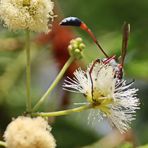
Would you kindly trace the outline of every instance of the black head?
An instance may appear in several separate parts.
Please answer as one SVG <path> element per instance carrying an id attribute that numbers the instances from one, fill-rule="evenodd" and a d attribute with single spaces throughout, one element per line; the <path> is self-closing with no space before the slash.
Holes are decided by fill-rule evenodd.
<path id="1" fill-rule="evenodd" d="M 64 19 L 60 22 L 60 25 L 67 26 L 80 26 L 82 22 L 79 18 L 75 17 L 68 17 Z"/>

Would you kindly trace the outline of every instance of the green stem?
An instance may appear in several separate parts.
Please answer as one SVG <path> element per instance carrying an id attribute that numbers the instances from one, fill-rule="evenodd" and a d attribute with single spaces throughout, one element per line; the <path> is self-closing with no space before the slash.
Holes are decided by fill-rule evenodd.
<path id="1" fill-rule="evenodd" d="M 1 141 L 0 142 L 0 146 L 7 147 L 7 144 L 5 142 Z"/>
<path id="2" fill-rule="evenodd" d="M 30 54 L 30 31 L 28 30 L 26 30 L 26 92 L 27 94 L 26 107 L 27 112 L 30 112 L 31 110 L 31 95 L 30 90 L 31 76 L 31 69 Z"/>
<path id="3" fill-rule="evenodd" d="M 37 103 L 34 107 L 33 110 L 34 111 L 38 109 L 39 107 L 44 101 L 51 92 L 55 87 L 61 79 L 63 76 L 65 72 L 71 64 L 73 62 L 74 58 L 72 57 L 70 57 L 63 67 L 62 69 L 54 81 L 45 93 Z"/>
<path id="4" fill-rule="evenodd" d="M 61 111 L 49 112 L 33 113 L 32 112 L 32 116 L 37 116 L 48 117 L 57 116 L 61 116 L 76 112 L 81 112 L 88 109 L 92 108 L 92 105 L 89 104 L 90 105 L 86 104 L 88 105 L 85 105 L 75 108 Z"/>

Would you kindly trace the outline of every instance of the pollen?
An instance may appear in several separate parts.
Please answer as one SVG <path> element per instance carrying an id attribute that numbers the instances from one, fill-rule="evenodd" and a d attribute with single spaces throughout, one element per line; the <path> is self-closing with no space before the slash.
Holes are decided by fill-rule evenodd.
<path id="1" fill-rule="evenodd" d="M 5 26 L 11 30 L 16 30 L 27 29 L 36 32 L 47 32 L 49 31 L 49 27 L 50 19 L 52 19 L 54 16 L 53 11 L 54 3 L 50 0 L 9 0 L 1 0 L 0 3 L 0 17 L 3 22 L 4 22 L 4 26 Z"/>

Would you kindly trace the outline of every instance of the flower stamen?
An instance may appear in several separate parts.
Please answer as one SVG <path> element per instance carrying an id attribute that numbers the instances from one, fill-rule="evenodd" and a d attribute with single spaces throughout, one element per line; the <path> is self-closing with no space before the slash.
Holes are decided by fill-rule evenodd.
<path id="1" fill-rule="evenodd" d="M 106 118 L 110 120 L 112 124 L 110 125 L 113 125 L 118 128 L 120 132 L 124 132 L 130 127 L 129 125 L 134 118 L 136 110 L 139 109 L 139 98 L 136 97 L 136 93 L 138 90 L 134 88 L 130 88 L 133 83 L 126 84 L 126 81 L 123 79 L 119 81 L 114 77 L 114 70 L 112 66 L 99 62 L 93 62 L 87 69 L 86 71 L 81 70 L 80 68 L 74 72 L 74 76 L 75 76 L 73 79 L 65 80 L 64 87 L 64 89 L 70 91 L 72 90 L 76 92 L 82 93 L 86 98 L 88 102 L 92 105 L 92 109 L 94 109 L 98 110 L 101 119 L 105 117 Z"/>

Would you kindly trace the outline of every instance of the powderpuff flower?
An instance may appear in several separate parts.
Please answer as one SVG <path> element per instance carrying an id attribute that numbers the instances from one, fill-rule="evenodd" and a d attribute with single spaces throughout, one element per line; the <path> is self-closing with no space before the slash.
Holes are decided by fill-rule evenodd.
<path id="1" fill-rule="evenodd" d="M 92 107 L 94 109 L 98 110 L 99 114 L 97 114 L 99 120 L 100 119 L 106 118 L 111 121 L 110 123 L 118 129 L 122 133 L 126 131 L 130 128 L 130 125 L 131 121 L 135 119 L 134 117 L 135 115 L 136 109 L 139 109 L 139 100 L 136 96 L 136 93 L 138 90 L 134 88 L 130 88 L 131 84 L 133 83 L 127 84 L 126 85 L 126 81 L 122 79 L 122 80 L 117 79 L 114 75 L 115 75 L 113 68 L 113 67 L 107 64 L 100 63 L 96 63 L 92 68 L 92 64 L 88 67 L 86 71 L 84 71 L 80 68 L 74 72 L 74 79 L 68 78 L 63 85 L 65 90 L 71 91 L 72 92 L 81 93 L 86 97 L 87 101 Z"/>
<path id="2" fill-rule="evenodd" d="M 55 140 L 53 136 L 50 132 L 51 131 L 51 127 L 48 124 L 44 119 L 40 117 L 34 118 L 25 117 L 21 116 L 16 119 L 9 124 L 4 134 L 4 137 L 8 148 L 54 148 L 56 147 Z"/>
<path id="3" fill-rule="evenodd" d="M 0 3 L 0 16 L 1 18 L 4 22 L 5 26 L 12 30 L 22 29 L 26 29 L 31 30 L 37 32 L 47 32 L 49 31 L 48 27 L 49 19 L 52 18 L 53 18 L 53 9 L 54 5 L 52 1 L 50 0 L 1 0 Z"/>

